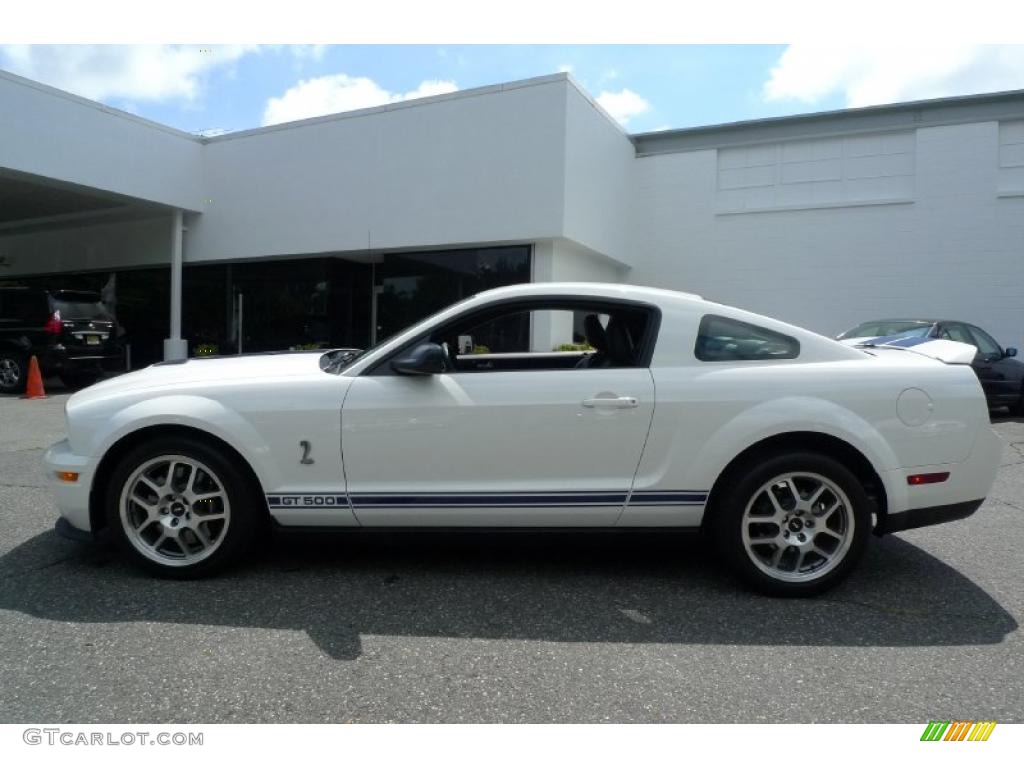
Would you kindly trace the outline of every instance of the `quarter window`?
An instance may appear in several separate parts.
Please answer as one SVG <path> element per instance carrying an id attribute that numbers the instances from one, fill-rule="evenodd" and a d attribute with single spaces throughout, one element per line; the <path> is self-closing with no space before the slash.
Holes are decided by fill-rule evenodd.
<path id="1" fill-rule="evenodd" d="M 793 359 L 799 355 L 800 346 L 797 339 L 768 329 L 730 318 L 714 315 L 705 315 L 700 322 L 694 353 L 700 361 L 743 361 Z"/>

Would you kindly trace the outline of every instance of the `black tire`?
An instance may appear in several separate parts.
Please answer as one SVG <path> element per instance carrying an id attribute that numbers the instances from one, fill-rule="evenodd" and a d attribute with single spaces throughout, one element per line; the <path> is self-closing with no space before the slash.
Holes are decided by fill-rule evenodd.
<path id="1" fill-rule="evenodd" d="M 1016 417 L 1024 416 L 1024 382 L 1022 382 L 1021 389 L 1021 394 L 1016 403 L 1009 407 L 1009 415 Z"/>
<path id="2" fill-rule="evenodd" d="M 760 458 L 736 469 L 725 482 L 719 498 L 712 500 L 712 532 L 721 555 L 733 571 L 754 590 L 775 597 L 809 597 L 823 593 L 845 579 L 863 555 L 871 529 L 873 505 L 859 480 L 839 462 L 825 455 L 807 452 L 788 452 L 780 455 Z M 746 521 L 747 533 L 757 532 L 760 537 L 776 536 L 781 544 L 763 543 L 748 547 L 744 540 L 744 526 L 748 505 L 757 512 L 770 510 L 768 492 L 785 505 L 792 499 L 794 509 L 781 512 L 786 523 Z M 835 512 L 819 517 L 819 513 L 795 509 L 795 496 L 787 482 L 777 483 L 765 492 L 765 485 L 786 475 L 792 475 L 804 506 L 816 487 L 826 486 L 815 509 L 838 505 Z M 770 562 L 777 551 L 781 557 L 776 568 Z M 834 493 L 828 485 L 837 487 L 846 498 Z M 786 570 L 792 562 L 792 574 L 779 573 L 779 569 Z M 831 527 L 843 529 L 843 535 L 832 532 Z M 800 550 L 816 546 L 815 551 Z M 806 572 L 800 565 L 807 561 Z M 825 551 L 834 545 L 834 552 Z"/>
<path id="3" fill-rule="evenodd" d="M 20 394 L 25 392 L 27 377 L 27 366 L 26 359 L 19 352 L 0 350 L 0 393 L 7 394 Z"/>
<path id="4" fill-rule="evenodd" d="M 213 574 L 238 561 L 250 550 L 254 541 L 266 526 L 265 507 L 257 488 L 252 488 L 252 481 L 237 467 L 238 459 L 218 448 L 192 436 L 158 438 L 134 448 L 119 460 L 103 493 L 107 524 L 119 547 L 134 564 L 156 576 L 179 579 L 197 578 Z M 180 563 L 168 562 L 174 548 L 182 549 L 182 543 L 168 542 L 163 554 L 148 547 L 140 537 L 131 535 L 121 510 L 122 496 L 139 487 L 136 472 L 154 462 L 158 473 L 164 456 L 182 457 L 205 467 L 209 475 L 200 468 L 197 483 L 212 479 L 226 497 L 228 512 L 223 528 L 212 523 L 205 523 L 205 535 L 216 543 L 211 552 L 195 562 L 185 562 L 188 555 L 183 549 Z M 164 533 L 179 537 L 188 536 L 197 547 L 200 543 L 196 534 L 184 530 L 204 518 L 196 513 L 196 504 L 181 503 L 187 511 L 174 509 L 179 516 L 180 528 L 156 528 L 155 538 Z M 171 503 L 163 504 L 158 501 L 150 506 L 161 509 L 160 518 L 151 526 L 161 526 L 172 521 Z M 127 505 L 131 513 L 144 518 L 143 508 L 136 503 Z M 187 521 L 184 515 L 196 516 Z M 154 490 L 153 499 L 160 499 Z M 219 500 L 211 503 L 221 505 Z"/>
<path id="5" fill-rule="evenodd" d="M 67 372 L 59 374 L 61 380 L 69 389 L 80 389 L 93 385 L 100 377 L 100 373 L 91 371 L 78 371 L 74 372 Z"/>

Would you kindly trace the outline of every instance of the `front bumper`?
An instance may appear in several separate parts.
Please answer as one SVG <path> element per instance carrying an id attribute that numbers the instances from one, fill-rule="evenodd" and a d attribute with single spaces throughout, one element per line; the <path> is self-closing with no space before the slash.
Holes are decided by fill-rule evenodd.
<path id="1" fill-rule="evenodd" d="M 984 498 L 970 501 L 944 505 L 907 510 L 902 512 L 886 514 L 879 522 L 874 532 L 880 535 L 958 520 L 969 517 L 983 504 Z"/>
<path id="2" fill-rule="evenodd" d="M 90 494 L 95 468 L 91 459 L 72 453 L 68 440 L 63 440 L 50 447 L 44 455 L 43 462 L 61 517 L 72 528 L 88 536 L 92 531 L 90 516 Z M 79 476 L 77 482 L 65 482 L 57 479 L 56 472 L 76 472 Z"/>

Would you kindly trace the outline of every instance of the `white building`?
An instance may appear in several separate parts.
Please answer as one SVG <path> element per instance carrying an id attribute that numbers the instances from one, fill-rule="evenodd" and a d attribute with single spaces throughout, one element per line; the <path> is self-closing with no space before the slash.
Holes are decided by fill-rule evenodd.
<path id="1" fill-rule="evenodd" d="M 140 364 L 160 357 L 163 338 L 171 355 L 199 344 L 233 352 L 239 337 L 239 294 L 245 298 L 241 334 L 245 350 L 280 348 L 302 343 L 363 346 L 464 295 L 505 282 L 560 280 L 619 281 L 683 289 L 834 335 L 864 319 L 911 316 L 964 319 L 988 329 L 1005 345 L 1024 346 L 1024 91 L 954 98 L 628 136 L 567 74 L 556 75 L 207 138 L 197 137 L 0 71 L 0 283 L 115 289 L 119 316 Z"/>

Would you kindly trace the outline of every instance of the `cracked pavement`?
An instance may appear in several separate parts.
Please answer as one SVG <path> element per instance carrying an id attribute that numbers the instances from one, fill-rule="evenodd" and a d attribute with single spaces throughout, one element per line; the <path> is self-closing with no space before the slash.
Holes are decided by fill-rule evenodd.
<path id="1" fill-rule="evenodd" d="M 1024 641 L 1019 625 L 1024 609 L 1024 465 L 1024 420 L 996 419 L 1006 446 L 998 482 L 985 506 L 968 520 L 872 540 L 868 554 L 849 582 L 818 600 L 782 601 L 748 594 L 717 566 L 698 538 L 683 535 L 529 534 L 360 534 L 276 536 L 262 554 L 222 577 L 196 583 L 152 580 L 124 565 L 106 546 L 63 541 L 51 530 L 57 513 L 38 464 L 44 447 L 63 435 L 63 393 L 44 401 L 0 400 L 0 722 L 309 722 L 474 721 L 501 722 L 926 722 L 931 719 L 1024 721 Z"/>

